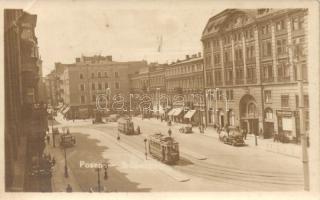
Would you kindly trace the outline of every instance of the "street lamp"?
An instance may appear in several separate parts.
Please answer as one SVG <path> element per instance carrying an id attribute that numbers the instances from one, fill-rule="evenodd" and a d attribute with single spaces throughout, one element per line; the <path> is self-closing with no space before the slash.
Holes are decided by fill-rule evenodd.
<path id="1" fill-rule="evenodd" d="M 145 155 L 147 161 L 147 149 L 146 142 L 147 144 L 147 139 L 145 137 L 144 141 L 145 145 Z"/>
<path id="2" fill-rule="evenodd" d="M 64 174 L 65 178 L 68 178 L 68 171 L 67 160 L 66 147 L 64 147 L 64 153 L 65 159 Z"/>

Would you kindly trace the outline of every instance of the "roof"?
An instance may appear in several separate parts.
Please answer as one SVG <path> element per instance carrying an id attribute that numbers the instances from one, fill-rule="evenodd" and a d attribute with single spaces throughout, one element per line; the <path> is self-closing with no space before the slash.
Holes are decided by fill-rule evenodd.
<path id="1" fill-rule="evenodd" d="M 301 9 L 227 9 L 210 18 L 207 23 L 202 33 L 202 38 L 212 34 L 215 34 L 245 26 L 253 24 L 256 22 L 266 19 L 271 16 L 272 18 L 276 14 L 286 13 L 290 11 L 294 11 L 303 10 Z"/>

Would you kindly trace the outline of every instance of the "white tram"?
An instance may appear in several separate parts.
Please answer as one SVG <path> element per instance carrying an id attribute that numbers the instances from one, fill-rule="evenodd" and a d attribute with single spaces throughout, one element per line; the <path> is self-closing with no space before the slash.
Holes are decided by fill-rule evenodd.
<path id="1" fill-rule="evenodd" d="M 118 131 L 124 133 L 128 135 L 132 135 L 135 134 L 134 131 L 134 125 L 132 121 L 128 118 L 122 118 L 118 120 Z"/>

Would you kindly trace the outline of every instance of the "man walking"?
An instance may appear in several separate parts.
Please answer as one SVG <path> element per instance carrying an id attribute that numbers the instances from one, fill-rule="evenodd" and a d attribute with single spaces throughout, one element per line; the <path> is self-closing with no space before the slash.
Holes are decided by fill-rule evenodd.
<path id="1" fill-rule="evenodd" d="M 243 130 L 243 139 L 246 140 L 247 136 L 247 129 L 245 127 Z"/>
<path id="2" fill-rule="evenodd" d="M 172 133 L 171 128 L 169 128 L 168 133 L 169 137 L 171 137 Z"/>

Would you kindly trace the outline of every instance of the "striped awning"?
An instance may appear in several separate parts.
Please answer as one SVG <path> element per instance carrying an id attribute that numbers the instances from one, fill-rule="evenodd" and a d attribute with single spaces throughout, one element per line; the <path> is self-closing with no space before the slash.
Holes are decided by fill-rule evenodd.
<path id="1" fill-rule="evenodd" d="M 185 118 L 191 119 L 196 112 L 196 110 L 190 110 L 184 115 L 184 119 Z"/>
<path id="2" fill-rule="evenodd" d="M 175 108 L 174 108 L 172 109 L 168 112 L 168 114 L 169 116 L 173 115 L 175 111 Z"/>
<path id="3" fill-rule="evenodd" d="M 173 112 L 173 116 L 177 116 L 180 115 L 183 110 L 182 108 L 176 108 L 174 114 Z"/>

